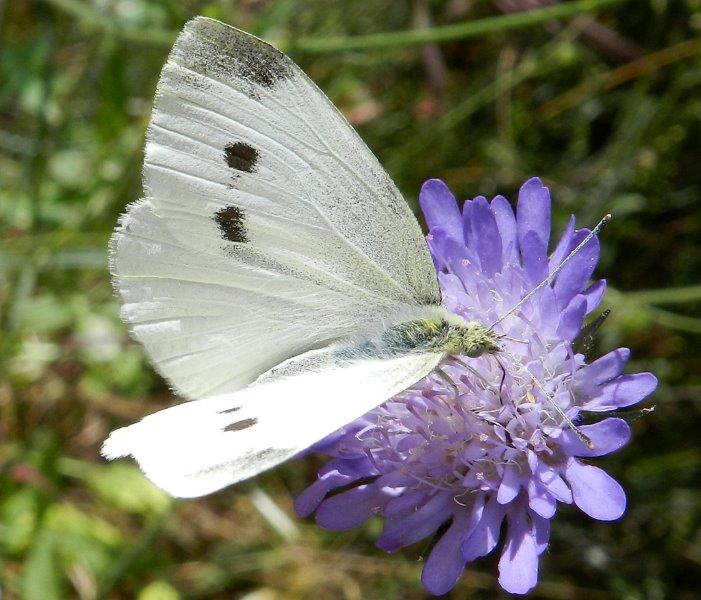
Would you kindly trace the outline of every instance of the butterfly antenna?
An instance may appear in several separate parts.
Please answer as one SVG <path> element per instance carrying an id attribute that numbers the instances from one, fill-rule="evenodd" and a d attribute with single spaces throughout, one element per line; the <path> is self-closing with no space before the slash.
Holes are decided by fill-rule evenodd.
<path id="1" fill-rule="evenodd" d="M 450 356 L 451 360 L 458 363 L 462 367 L 470 372 L 478 379 L 482 382 L 485 387 L 489 385 L 486 379 L 477 371 L 469 365 L 460 359 L 456 356 Z"/>
<path id="2" fill-rule="evenodd" d="M 512 337 L 505 335 L 501 335 L 500 334 L 499 339 L 504 339 L 515 342 L 524 344 L 528 344 L 530 342 L 527 340 Z"/>
<path id="3" fill-rule="evenodd" d="M 602 231 L 611 220 L 612 215 L 607 213 L 594 228 L 575 249 L 573 249 L 549 275 L 527 294 L 514 306 L 497 320 L 489 326 L 489 330 L 491 330 L 505 319 L 516 311 L 534 295 L 544 287 L 550 283 L 565 266 L 591 239 Z"/>

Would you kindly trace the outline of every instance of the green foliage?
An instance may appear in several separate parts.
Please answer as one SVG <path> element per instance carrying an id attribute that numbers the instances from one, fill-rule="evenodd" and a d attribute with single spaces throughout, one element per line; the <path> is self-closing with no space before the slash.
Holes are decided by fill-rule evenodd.
<path id="1" fill-rule="evenodd" d="M 138 600 L 179 600 L 181 596 L 176 589 L 165 581 L 156 581 L 149 584 L 140 590 L 138 596 Z"/>
<path id="2" fill-rule="evenodd" d="M 136 466 L 131 464 L 117 463 L 106 466 L 89 465 L 83 474 L 86 485 L 92 491 L 104 502 L 109 503 L 121 510 L 143 515 L 158 515 L 167 512 L 171 506 L 171 498 L 147 481 Z"/>
<path id="3" fill-rule="evenodd" d="M 0 514 L 0 585 L 3 599 L 126 598 L 169 600 L 180 598 L 422 598 L 418 575 L 428 543 L 390 557 L 373 548 L 379 522 L 338 536 L 292 519 L 291 499 L 311 481 L 318 466 L 313 459 L 292 463 L 260 478 L 254 487 L 239 486 L 203 500 L 175 503 L 149 484 L 130 463 L 105 464 L 97 453 L 108 431 L 174 402 L 120 322 L 105 263 L 108 237 L 125 205 L 139 197 L 143 139 L 157 77 L 176 32 L 195 13 L 219 18 L 277 43 L 288 51 L 342 110 L 383 163 L 413 206 L 422 180 L 440 176 L 463 198 L 501 193 L 512 199 L 521 181 L 532 175 L 541 175 L 554 192 L 555 227 L 560 230 L 571 212 L 592 225 L 606 211 L 615 215 L 604 236 L 601 274 L 611 283 L 605 302 L 613 312 L 597 335 L 596 355 L 622 344 L 633 348 L 633 370 L 652 370 L 662 378 L 653 412 L 633 421 L 634 439 L 627 449 L 601 462 L 629 491 L 629 513 L 617 524 L 595 524 L 565 507 L 554 524 L 551 550 L 542 562 L 537 598 L 697 598 L 701 561 L 700 423 L 701 195 L 701 2 L 697 0 L 593 0 L 561 2 L 543 12 L 502 15 L 497 9 L 519 2 L 311 0 L 307 1 L 147 0 L 18 0 L 0 3 Z M 470 567 L 453 597 L 497 598 L 494 557 Z"/>

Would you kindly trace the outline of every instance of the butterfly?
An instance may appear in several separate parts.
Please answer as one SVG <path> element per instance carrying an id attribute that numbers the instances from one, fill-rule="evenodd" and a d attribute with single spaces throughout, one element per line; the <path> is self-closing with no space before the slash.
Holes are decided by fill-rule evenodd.
<path id="1" fill-rule="evenodd" d="M 144 198 L 128 206 L 110 242 L 110 263 L 114 286 L 122 302 L 121 315 L 157 370 L 186 402 L 145 417 L 141 422 L 113 431 L 101 449 L 107 459 L 132 455 L 149 479 L 175 497 L 198 497 L 253 476 L 288 459 L 427 376 L 450 354 L 474 357 L 499 351 L 499 339 L 493 328 L 463 319 L 444 310 L 436 272 L 418 222 L 380 163 L 329 100 L 288 57 L 262 40 L 215 20 L 199 17 L 187 23 L 176 41 L 161 74 L 147 136 L 144 166 Z"/>

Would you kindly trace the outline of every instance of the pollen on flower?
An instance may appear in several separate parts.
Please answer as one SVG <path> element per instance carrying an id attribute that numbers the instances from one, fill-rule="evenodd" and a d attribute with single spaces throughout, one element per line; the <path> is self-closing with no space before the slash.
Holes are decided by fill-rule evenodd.
<path id="1" fill-rule="evenodd" d="M 516 214 L 504 198 L 467 200 L 461 213 L 451 193 L 441 181 L 426 182 L 420 201 L 430 232 L 427 238 L 442 289 L 445 308 L 470 321 L 486 324 L 499 322 L 495 333 L 502 336 L 499 351 L 474 358 L 459 355 L 446 360 L 440 376 L 433 374 L 314 447 L 334 458 L 319 473 L 318 479 L 297 498 L 296 509 L 301 516 L 315 513 L 318 524 L 333 530 L 351 529 L 376 514 L 385 522 L 377 546 L 391 552 L 444 530 L 424 564 L 422 581 L 429 593 L 444 594 L 454 586 L 467 563 L 494 550 L 502 522 L 506 522 L 504 546 L 499 564 L 499 583 L 510 593 L 525 593 L 536 585 L 538 557 L 548 546 L 549 524 L 559 503 L 574 504 L 596 520 L 619 519 L 625 508 L 625 495 L 620 485 L 599 468 L 580 462 L 580 457 L 602 456 L 625 445 L 631 435 L 625 420 L 609 417 L 577 429 L 594 447 L 593 451 L 571 427 L 582 411 L 603 413 L 638 402 L 655 389 L 656 379 L 649 373 L 620 376 L 630 352 L 620 348 L 590 363 L 572 347 L 587 314 L 595 310 L 604 293 L 604 281 L 589 282 L 600 253 L 598 241 L 593 237 L 552 281 L 506 318 L 499 320 L 554 269 L 587 236 L 588 230 L 575 230 L 573 219 L 550 255 L 547 250 L 550 233 L 550 200 L 548 190 L 535 177 L 521 187 Z"/>

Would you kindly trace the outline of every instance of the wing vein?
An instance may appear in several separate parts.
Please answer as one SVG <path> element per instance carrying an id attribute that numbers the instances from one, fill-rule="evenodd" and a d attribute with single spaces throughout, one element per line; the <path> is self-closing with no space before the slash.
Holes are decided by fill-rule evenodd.
<path id="1" fill-rule="evenodd" d="M 310 201 L 305 199 L 299 198 L 299 200 L 312 208 L 332 229 L 337 235 L 351 250 L 365 262 L 373 266 L 375 271 L 379 274 L 395 288 L 405 299 L 412 300 L 411 295 L 403 288 L 401 284 L 390 275 L 373 259 L 360 249 L 345 236 L 338 229 L 318 207 Z M 289 153 L 303 161 L 314 171 L 311 165 L 299 155 L 295 154 L 288 148 L 262 133 L 239 122 L 235 121 L 229 117 L 216 112 L 206 107 L 193 102 L 203 110 L 222 117 L 231 122 L 237 124 L 254 133 L 262 136 L 281 147 Z M 160 164 L 148 161 L 148 165 L 152 166 L 169 169 L 174 172 L 181 172 L 194 178 L 206 182 L 210 180 Z M 217 182 L 211 182 L 221 187 L 224 185 Z M 269 185 L 277 187 L 268 180 L 267 183 Z M 332 173 L 328 172 L 330 177 L 334 177 Z"/>

